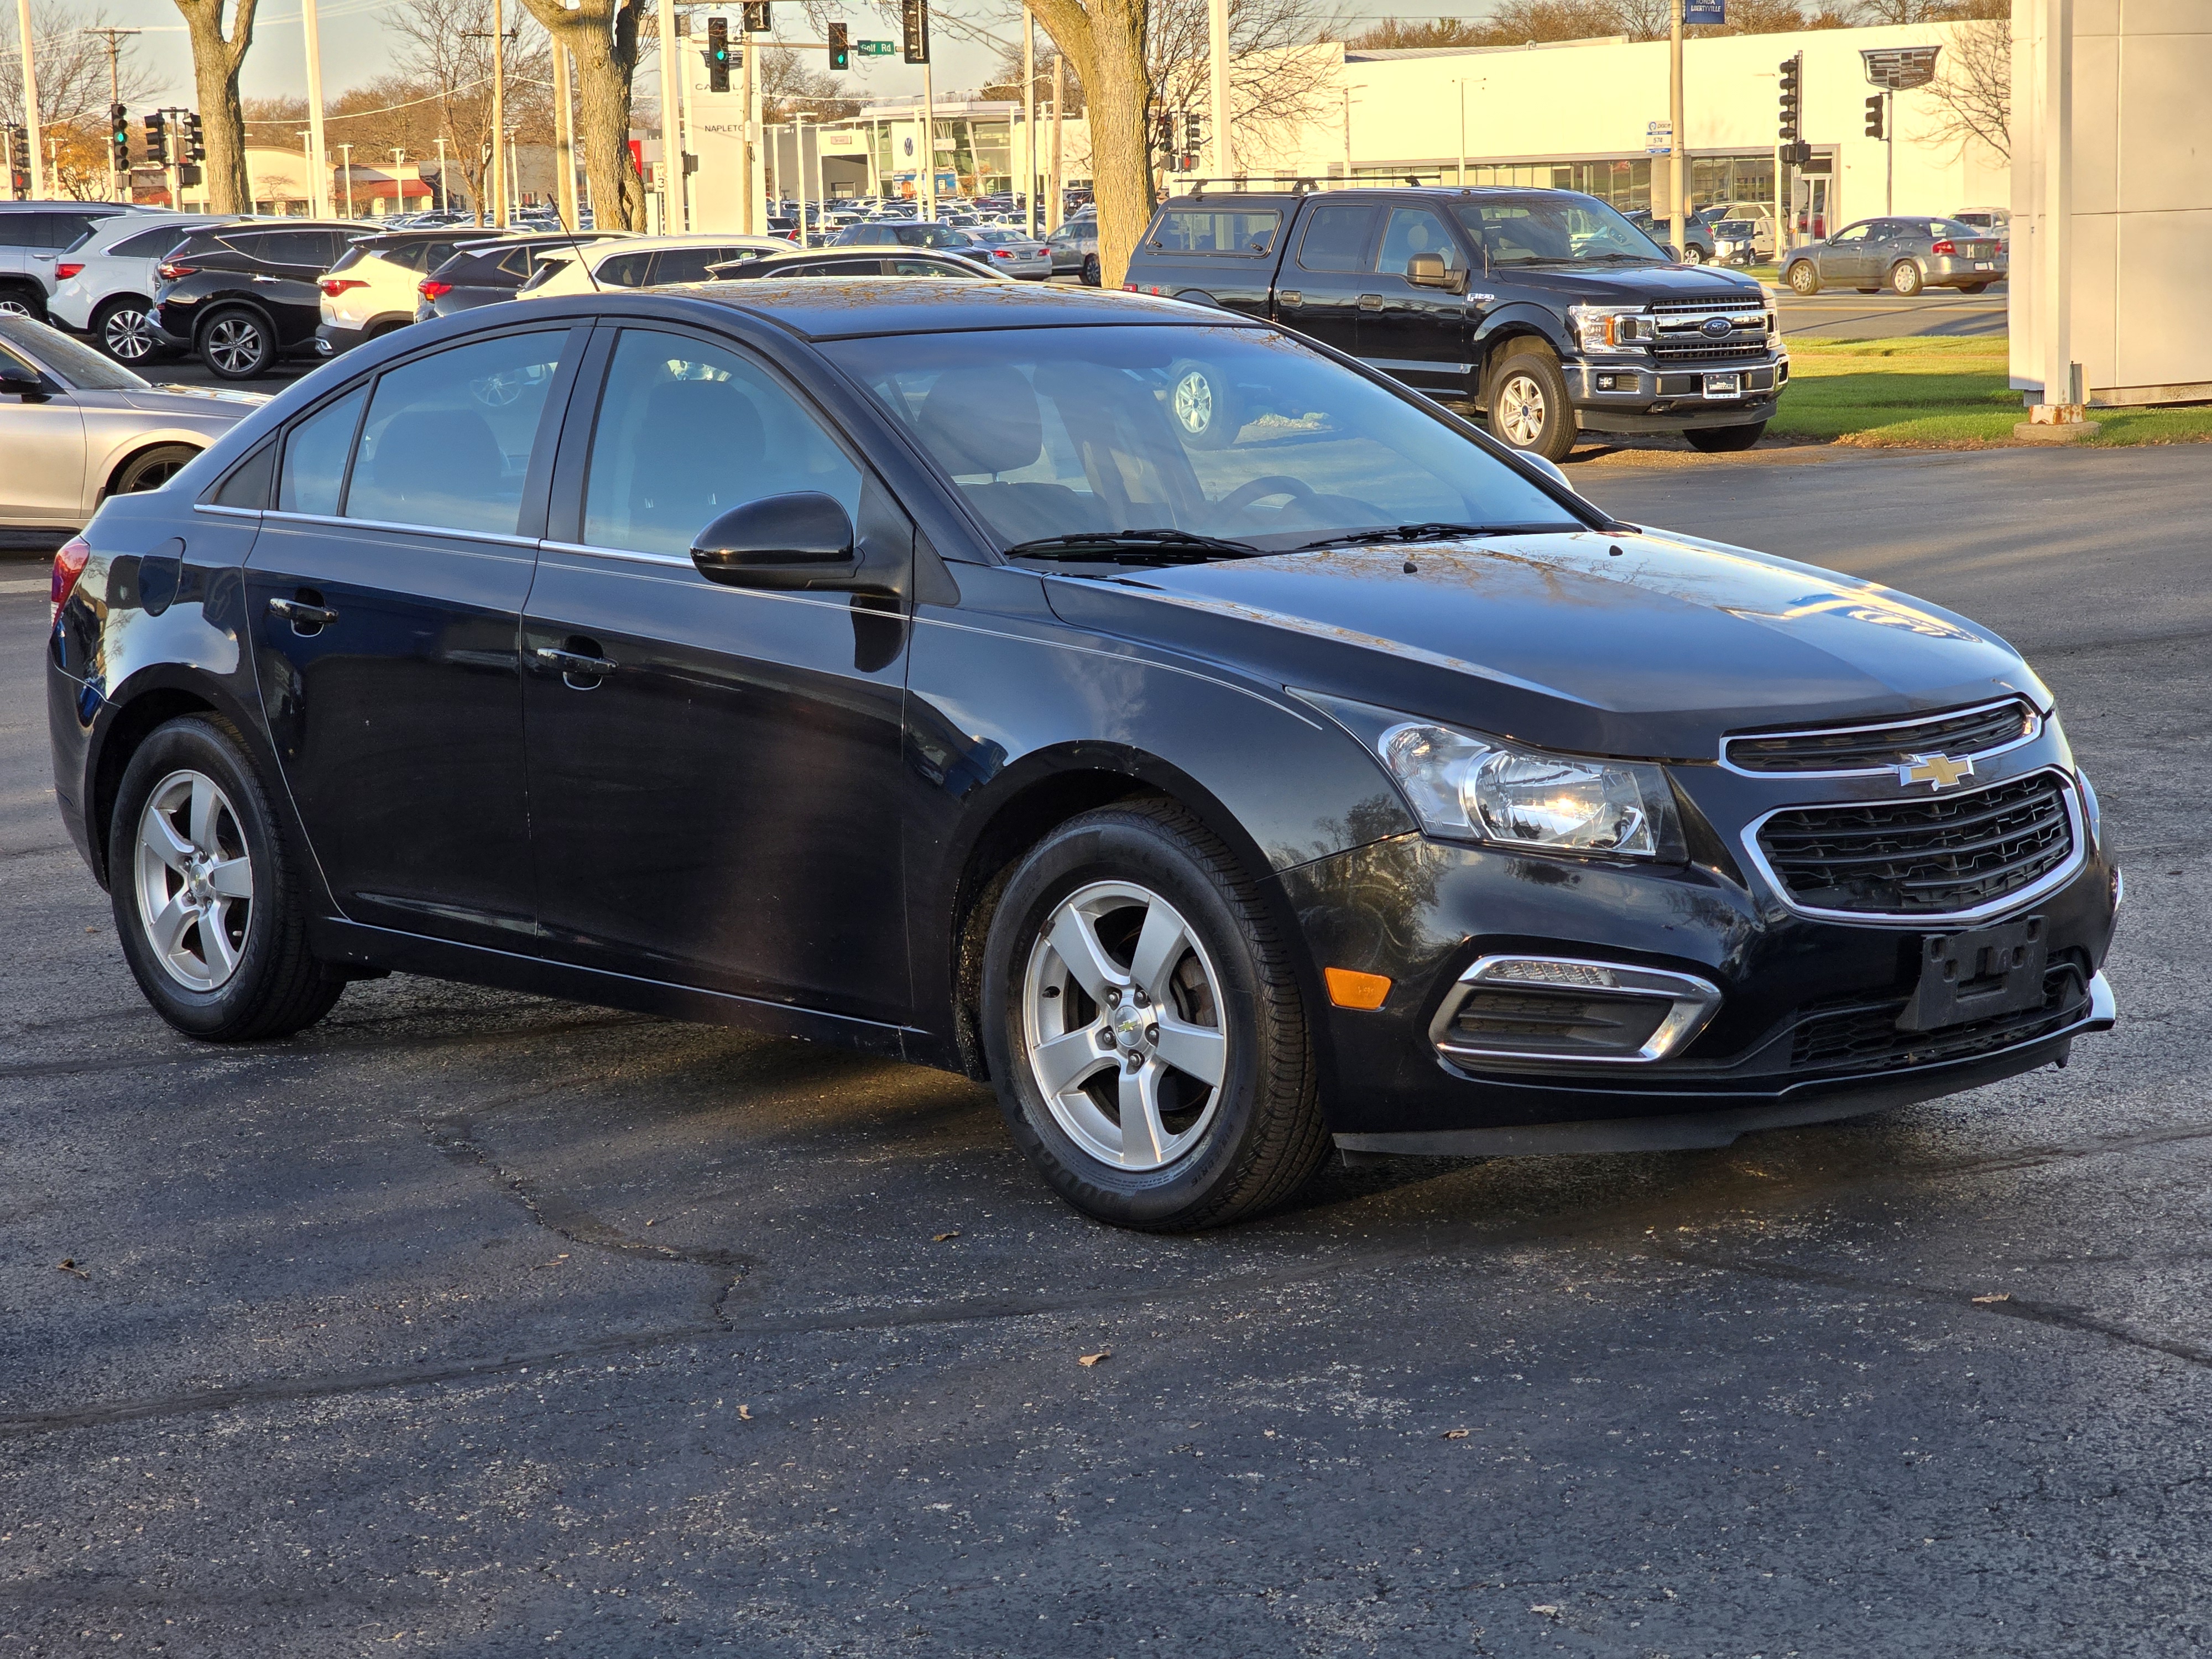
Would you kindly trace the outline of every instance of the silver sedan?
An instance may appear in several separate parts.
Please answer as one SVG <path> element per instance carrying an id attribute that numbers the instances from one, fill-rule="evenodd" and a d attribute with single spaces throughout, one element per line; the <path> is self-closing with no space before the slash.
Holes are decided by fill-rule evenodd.
<path id="1" fill-rule="evenodd" d="M 1857 222 L 1826 239 L 1788 252 L 1783 278 L 1799 295 L 1812 295 L 1825 287 L 1848 287 L 1869 294 L 1886 288 L 1900 295 L 1914 295 L 1928 287 L 1950 287 L 1969 295 L 1978 294 L 2008 276 L 2007 246 L 2002 239 L 1954 220 L 1893 217 Z"/>
<path id="2" fill-rule="evenodd" d="M 106 496 L 156 488 L 267 398 L 260 394 L 156 386 L 58 330 L 23 317 L 0 316 L 0 526 L 70 529 L 84 526 Z"/>
<path id="3" fill-rule="evenodd" d="M 983 226 L 970 229 L 969 234 L 975 246 L 966 251 L 969 256 L 985 263 L 998 273 L 1023 280 L 1044 281 L 1054 273 L 1050 252 L 1045 243 L 1017 229 Z"/>

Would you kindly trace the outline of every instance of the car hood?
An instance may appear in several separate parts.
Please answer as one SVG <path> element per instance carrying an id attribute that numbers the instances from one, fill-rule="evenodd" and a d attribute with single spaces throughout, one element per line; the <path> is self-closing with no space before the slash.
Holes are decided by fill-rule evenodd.
<path id="1" fill-rule="evenodd" d="M 1589 269 L 1567 266 L 1501 267 L 1492 271 L 1487 280 L 1494 286 L 1512 283 L 1542 286 L 1547 291 L 1572 299 L 1602 303 L 1642 304 L 1652 301 L 1711 301 L 1725 303 L 1764 303 L 1763 291 L 1755 281 L 1736 278 L 1709 269 L 1656 264 Z"/>
<path id="2" fill-rule="evenodd" d="M 148 388 L 99 394 L 101 402 L 161 416 L 188 416 L 203 419 L 240 420 L 270 400 L 270 394 L 169 384 Z"/>
<path id="3" fill-rule="evenodd" d="M 2050 694 L 2005 641 L 1960 617 L 1873 583 L 1733 547 L 1657 532 L 1618 535 L 1581 532 L 1287 555 L 1048 583 L 1054 610 L 1070 622 L 1239 668 L 1272 684 L 1325 692 L 1547 746 L 1629 757 L 1711 759 L 1723 733 L 1751 727 L 1906 714 L 2021 691 L 2048 709 Z"/>

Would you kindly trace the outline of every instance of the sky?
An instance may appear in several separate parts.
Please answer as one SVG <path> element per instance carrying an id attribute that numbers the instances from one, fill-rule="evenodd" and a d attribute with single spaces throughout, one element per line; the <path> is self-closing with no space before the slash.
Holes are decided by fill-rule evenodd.
<path id="1" fill-rule="evenodd" d="M 392 35 L 381 26 L 381 16 L 410 0 L 320 0 L 318 14 L 326 99 L 389 69 Z M 303 96 L 307 88 L 300 0 L 263 0 L 240 82 L 246 97 Z M 190 51 L 181 17 L 169 0 L 106 0 L 111 22 L 146 30 L 135 42 L 137 58 L 166 82 L 155 101 L 163 106 L 189 106 L 194 100 Z M 951 40 L 940 29 L 933 41 L 936 92 L 942 97 L 972 89 L 990 75 L 996 54 L 986 46 Z M 840 78 L 850 95 L 865 100 L 920 95 L 923 72 L 893 58 L 854 60 L 855 70 Z M 855 7 L 847 16 L 854 39 L 897 39 L 897 26 L 867 7 Z M 1479 15 L 1488 9 L 1480 0 L 1428 0 L 1427 7 L 1398 10 L 1397 15 Z M 774 18 L 786 35 L 805 39 L 810 29 L 799 5 L 778 5 Z M 1386 13 L 1374 0 L 1346 7 L 1352 21 Z M 1009 40 L 1019 40 L 1019 10 L 1009 3 L 1001 33 Z M 722 8 L 705 8 L 695 15 L 708 15 Z M 641 80 L 654 72 L 642 67 Z"/>

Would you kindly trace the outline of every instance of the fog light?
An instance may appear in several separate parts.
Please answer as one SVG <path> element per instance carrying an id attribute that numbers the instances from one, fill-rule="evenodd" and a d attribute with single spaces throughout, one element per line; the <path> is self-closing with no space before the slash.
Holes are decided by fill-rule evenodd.
<path id="1" fill-rule="evenodd" d="M 1429 1034 L 1443 1058 L 1458 1062 L 1502 1060 L 1648 1064 L 1677 1053 L 1704 1029 L 1721 1004 L 1719 988 L 1696 975 L 1577 959 L 1498 956 L 1481 958 L 1463 974 L 1441 1004 Z"/>
<path id="2" fill-rule="evenodd" d="M 1596 377 L 1596 389 L 1602 392 L 1608 392 L 1619 389 L 1620 376 L 1610 374 L 1601 374 Z"/>

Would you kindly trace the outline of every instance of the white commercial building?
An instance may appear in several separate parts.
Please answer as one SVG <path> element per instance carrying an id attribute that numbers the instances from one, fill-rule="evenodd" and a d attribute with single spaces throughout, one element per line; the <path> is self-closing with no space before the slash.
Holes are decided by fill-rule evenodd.
<path id="1" fill-rule="evenodd" d="M 1506 47 L 1355 51 L 1331 42 L 1315 48 L 1330 82 L 1310 100 L 1317 114 L 1292 131 L 1254 134 L 1237 154 L 1244 173 L 1376 184 L 1405 183 L 1516 184 L 1586 191 L 1625 209 L 1664 207 L 1669 100 L 1668 44 L 1621 38 Z M 2011 200 L 2006 158 L 1978 142 L 1939 136 L 1941 108 L 1927 88 L 1894 94 L 1894 142 L 1864 137 L 1869 85 L 1863 52 L 1950 45 L 1963 24 L 1931 24 L 1693 39 L 1685 44 L 1685 121 L 1692 204 L 1774 201 L 1780 61 L 1802 52 L 1802 136 L 1814 151 L 1802 203 L 1802 234 L 1822 234 L 1851 220 L 1887 213 L 1941 214 Z"/>

